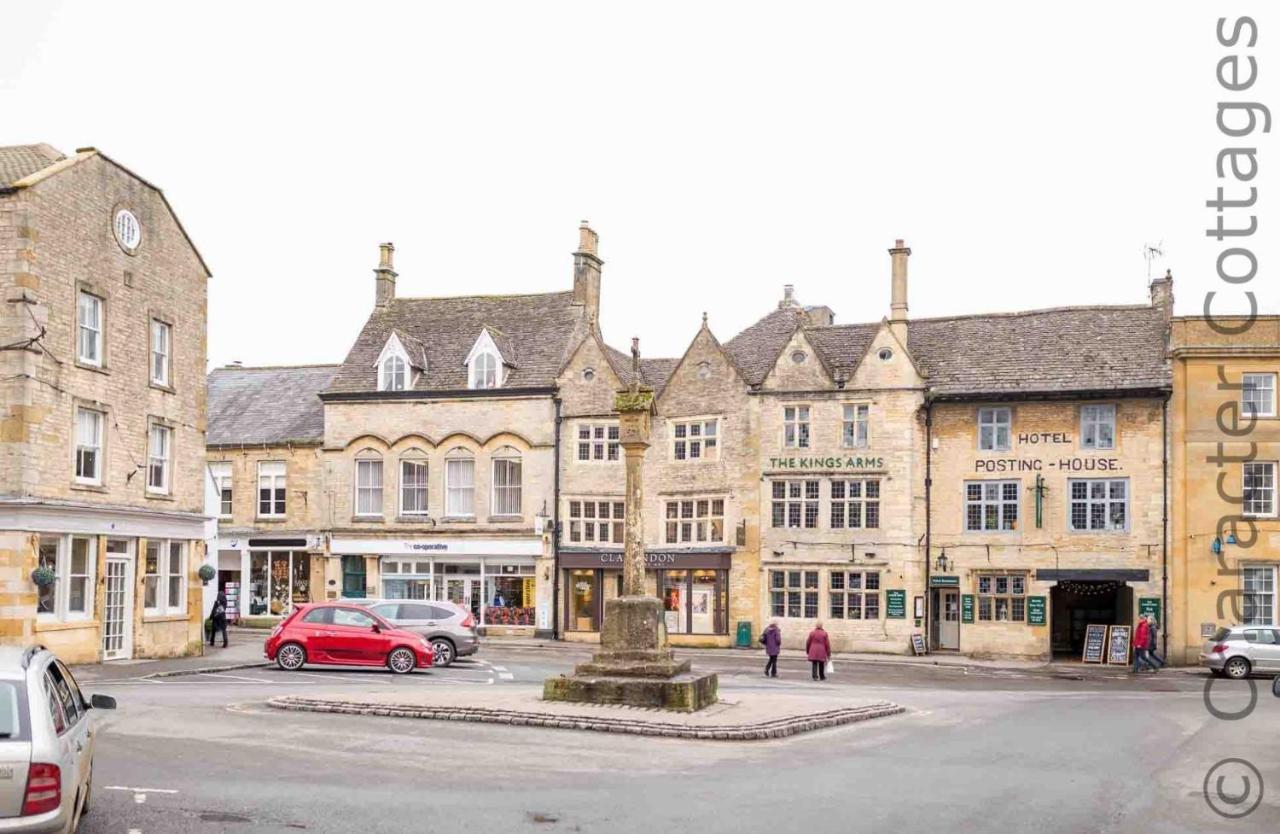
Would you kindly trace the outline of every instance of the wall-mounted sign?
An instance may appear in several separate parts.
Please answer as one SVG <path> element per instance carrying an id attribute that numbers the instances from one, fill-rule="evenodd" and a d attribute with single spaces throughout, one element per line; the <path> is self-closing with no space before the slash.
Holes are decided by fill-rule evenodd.
<path id="1" fill-rule="evenodd" d="M 974 617 L 975 599 L 974 595 L 970 594 L 966 594 L 961 596 L 961 622 L 965 624 L 973 624 L 975 621 Z"/>
<path id="2" fill-rule="evenodd" d="M 1046 610 L 1046 597 L 1042 596 L 1031 596 L 1027 598 L 1027 621 L 1029 625 L 1042 626 L 1046 625 L 1047 621 Z"/>
<path id="3" fill-rule="evenodd" d="M 1161 620 L 1161 598 L 1142 597 L 1138 599 L 1138 612 L 1139 616 L 1151 616 L 1158 624 Z"/>
<path id="4" fill-rule="evenodd" d="M 944 576 L 934 575 L 930 577 L 930 587 L 939 588 L 959 587 L 959 576 Z"/>
<path id="5" fill-rule="evenodd" d="M 645 569 L 710 569 L 729 570 L 732 564 L 732 551 L 712 552 L 645 551 Z M 624 558 L 623 551 L 612 550 L 589 552 L 560 552 L 560 564 L 562 568 L 577 569 L 603 568 L 609 570 L 622 570 Z"/>
<path id="6" fill-rule="evenodd" d="M 769 469 L 812 470 L 818 471 L 879 469 L 884 469 L 884 459 L 880 457 L 846 456 L 829 456 L 825 457 L 801 457 L 769 458 Z"/>
<path id="7" fill-rule="evenodd" d="M 345 555 L 400 555 L 433 554 L 491 556 L 542 555 L 543 545 L 540 537 L 516 539 L 413 539 L 409 540 L 393 539 L 359 539 L 334 537 L 330 544 L 330 553 Z"/>
<path id="8" fill-rule="evenodd" d="M 119 246 L 127 253 L 133 255 L 141 244 L 141 229 L 139 221 L 130 210 L 122 208 L 116 211 L 113 220 L 113 231 Z"/>
<path id="9" fill-rule="evenodd" d="M 1071 457 L 1052 459 L 989 458 L 977 459 L 974 463 L 974 471 L 978 473 L 1004 473 L 1037 472 L 1052 470 L 1075 473 L 1080 472 L 1114 472 L 1122 470 L 1121 461 L 1117 458 Z"/>
<path id="10" fill-rule="evenodd" d="M 893 619 L 905 619 L 906 615 L 906 595 L 905 590 L 886 590 L 886 617 Z"/>

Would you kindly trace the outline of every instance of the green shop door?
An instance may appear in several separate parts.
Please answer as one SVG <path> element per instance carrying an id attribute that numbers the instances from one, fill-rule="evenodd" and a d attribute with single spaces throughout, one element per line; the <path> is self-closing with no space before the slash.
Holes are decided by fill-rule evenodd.
<path id="1" fill-rule="evenodd" d="M 347 598 L 366 598 L 366 574 L 364 556 L 342 556 L 343 582 L 342 597 Z"/>

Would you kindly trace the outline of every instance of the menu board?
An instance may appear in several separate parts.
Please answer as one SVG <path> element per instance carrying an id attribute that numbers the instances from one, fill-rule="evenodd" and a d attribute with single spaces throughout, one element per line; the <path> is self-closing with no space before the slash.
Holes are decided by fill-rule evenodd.
<path id="1" fill-rule="evenodd" d="M 964 594 L 961 598 L 961 621 L 965 624 L 971 624 L 975 622 L 974 618 L 975 598 L 973 594 Z"/>
<path id="2" fill-rule="evenodd" d="M 1105 650 L 1107 626 L 1103 624 L 1091 624 L 1087 626 L 1082 657 L 1082 661 L 1086 663 L 1103 663 L 1105 658 Z"/>
<path id="3" fill-rule="evenodd" d="M 906 617 L 906 606 L 905 602 L 906 594 L 905 590 L 886 590 L 886 617 L 897 619 Z"/>
<path id="4" fill-rule="evenodd" d="M 926 648 L 923 636 L 919 633 L 913 633 L 911 636 L 912 647 L 914 655 L 922 655 L 926 654 Z"/>
<path id="5" fill-rule="evenodd" d="M 1046 625 L 1046 598 L 1043 596 L 1032 596 L 1027 598 L 1027 621 L 1029 625 L 1037 625 L 1041 626 Z"/>
<path id="6" fill-rule="evenodd" d="M 1128 665 L 1129 661 L 1131 630 L 1130 626 L 1121 625 L 1110 626 L 1107 643 L 1107 663 L 1115 665 Z"/>

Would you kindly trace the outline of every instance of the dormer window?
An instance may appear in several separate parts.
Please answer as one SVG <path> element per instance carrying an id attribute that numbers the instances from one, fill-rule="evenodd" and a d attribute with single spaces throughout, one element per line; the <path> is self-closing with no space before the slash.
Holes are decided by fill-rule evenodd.
<path id="1" fill-rule="evenodd" d="M 389 391 L 400 391 L 405 390 L 407 369 L 405 361 L 399 355 L 390 355 L 384 359 L 380 368 L 380 390 Z"/>
<path id="2" fill-rule="evenodd" d="M 398 333 L 391 333 L 376 363 L 377 375 L 377 387 L 379 391 L 404 391 L 413 389 L 417 374 L 425 369 L 425 360 L 422 356 L 422 350 L 412 338 L 406 336 L 402 339 Z M 416 352 L 416 359 L 411 357 L 406 339 Z"/>
<path id="3" fill-rule="evenodd" d="M 499 381 L 498 361 L 494 355 L 483 351 L 474 357 L 471 364 L 471 389 L 488 389 L 498 387 Z"/>
<path id="4" fill-rule="evenodd" d="M 512 353 L 513 349 L 506 338 L 498 331 L 485 327 L 480 333 L 465 361 L 468 372 L 468 384 L 470 389 L 493 389 L 501 387 L 505 381 L 506 369 L 515 365 Z"/>

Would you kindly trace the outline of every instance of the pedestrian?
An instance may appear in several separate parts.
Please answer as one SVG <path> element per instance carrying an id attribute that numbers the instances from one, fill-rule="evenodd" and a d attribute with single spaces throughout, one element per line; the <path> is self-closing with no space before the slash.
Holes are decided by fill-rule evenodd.
<path id="1" fill-rule="evenodd" d="M 809 634 L 806 643 L 806 650 L 807 656 L 812 666 L 812 680 L 825 680 L 825 668 L 831 653 L 829 638 L 820 621 L 815 624 L 815 628 Z"/>
<path id="2" fill-rule="evenodd" d="M 228 648 L 227 619 L 227 599 L 224 592 L 219 592 L 212 609 L 210 618 L 209 645 L 213 647 L 216 634 L 220 631 L 222 636 L 222 648 Z"/>
<path id="3" fill-rule="evenodd" d="M 1149 641 L 1148 656 L 1150 660 L 1156 664 L 1157 668 L 1162 668 L 1167 665 L 1167 661 L 1157 653 L 1158 643 L 1159 625 L 1152 615 L 1145 615 L 1149 626 Z"/>
<path id="4" fill-rule="evenodd" d="M 1145 617 L 1141 617 L 1135 629 L 1133 638 L 1134 656 L 1134 664 L 1133 673 L 1137 674 L 1144 665 L 1154 673 L 1158 672 L 1148 653 L 1150 644 L 1151 630 L 1150 624 Z"/>
<path id="5" fill-rule="evenodd" d="M 760 642 L 765 647 L 767 658 L 764 673 L 766 677 L 777 677 L 777 663 L 781 645 L 781 632 L 775 620 L 769 624 L 761 635 Z"/>

